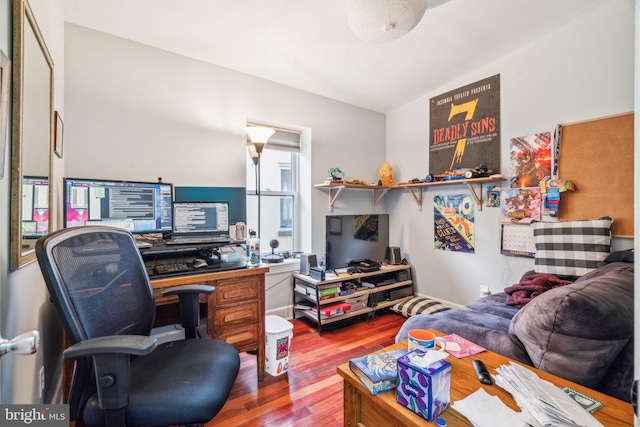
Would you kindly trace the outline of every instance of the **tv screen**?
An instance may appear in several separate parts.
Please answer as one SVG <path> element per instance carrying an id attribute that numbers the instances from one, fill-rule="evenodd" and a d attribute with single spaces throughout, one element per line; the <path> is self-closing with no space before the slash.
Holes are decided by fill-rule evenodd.
<path id="1" fill-rule="evenodd" d="M 98 225 L 113 226 L 126 229 L 133 233 L 169 233 L 172 229 L 172 213 L 173 185 L 168 183 L 137 182 L 94 179 L 64 178 L 64 224 L 66 228 L 87 225 Z"/>
<path id="2" fill-rule="evenodd" d="M 365 259 L 383 261 L 386 249 L 389 245 L 389 214 L 367 214 L 365 215 L 330 215 L 326 217 L 326 236 L 325 259 L 327 270 L 334 270 L 347 267 L 350 261 Z"/>

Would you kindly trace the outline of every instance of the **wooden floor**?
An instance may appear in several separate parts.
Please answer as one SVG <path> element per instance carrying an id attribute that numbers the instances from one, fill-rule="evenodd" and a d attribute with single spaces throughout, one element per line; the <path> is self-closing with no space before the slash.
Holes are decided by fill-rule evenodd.
<path id="1" fill-rule="evenodd" d="M 287 373 L 276 377 L 266 374 L 266 380 L 258 383 L 257 379 L 256 356 L 241 352 L 241 368 L 229 399 L 221 411 L 206 427 L 219 426 L 247 427 L 264 426 L 282 427 L 287 426 L 318 426 L 327 427 L 343 425 L 343 401 L 342 382 L 336 371 L 336 367 L 352 358 L 361 356 L 394 343 L 394 338 L 405 318 L 390 311 L 371 320 L 361 320 L 349 326 L 329 331 L 323 331 L 323 335 L 319 336 L 317 329 L 306 320 L 298 319 L 291 321 L 294 325 L 289 361 L 290 368 Z"/>

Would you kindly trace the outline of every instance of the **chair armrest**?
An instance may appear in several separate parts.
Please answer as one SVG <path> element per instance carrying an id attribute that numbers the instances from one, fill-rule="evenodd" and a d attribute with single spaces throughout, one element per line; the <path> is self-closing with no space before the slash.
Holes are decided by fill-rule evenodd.
<path id="1" fill-rule="evenodd" d="M 130 359 L 131 355 L 144 356 L 150 353 L 156 348 L 157 339 L 149 336 L 129 335 L 100 337 L 79 342 L 69 347 L 63 352 L 64 358 L 92 357 L 97 388 L 99 404 L 101 408 L 116 417 L 122 416 L 122 409 L 128 405 L 129 401 Z"/>
<path id="2" fill-rule="evenodd" d="M 65 349 L 63 354 L 65 359 L 102 354 L 123 354 L 141 356 L 147 355 L 153 351 L 157 344 L 157 339 L 149 336 L 131 335 L 117 335 L 113 336 L 108 336 L 100 337 L 79 342 Z"/>
<path id="3" fill-rule="evenodd" d="M 162 296 L 173 295 L 178 295 L 180 303 L 181 324 L 185 330 L 185 338 L 195 338 L 196 334 L 196 329 L 200 322 L 199 295 L 203 294 L 210 295 L 216 290 L 214 286 L 198 284 L 192 284 L 167 288 L 162 291 Z"/>
<path id="4" fill-rule="evenodd" d="M 177 286 L 166 288 L 162 290 L 162 296 L 172 295 L 189 294 L 195 293 L 196 294 L 212 294 L 215 290 L 214 286 L 198 284 L 193 284 L 189 285 L 185 285 Z"/>

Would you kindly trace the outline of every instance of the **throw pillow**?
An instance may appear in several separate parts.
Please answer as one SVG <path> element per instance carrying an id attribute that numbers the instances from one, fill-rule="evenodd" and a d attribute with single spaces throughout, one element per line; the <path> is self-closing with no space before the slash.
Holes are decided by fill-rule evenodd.
<path id="1" fill-rule="evenodd" d="M 604 217 L 599 219 L 559 222 L 544 222 L 532 221 L 533 236 L 536 249 L 535 260 L 535 272 L 553 274 L 559 276 L 573 276 L 578 277 L 604 265 L 604 259 L 611 253 L 611 231 L 612 217 Z"/>
<path id="2" fill-rule="evenodd" d="M 391 310 L 406 317 L 410 317 L 419 314 L 433 314 L 451 309 L 452 307 L 442 302 L 426 297 L 418 297 L 400 302 L 392 306 Z"/>

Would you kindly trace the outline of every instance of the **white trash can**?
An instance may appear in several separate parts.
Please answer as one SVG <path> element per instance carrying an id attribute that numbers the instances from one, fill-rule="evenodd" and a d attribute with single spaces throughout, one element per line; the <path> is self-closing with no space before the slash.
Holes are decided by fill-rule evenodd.
<path id="1" fill-rule="evenodd" d="M 265 319 L 266 344 L 265 367 L 265 371 L 273 376 L 281 375 L 289 369 L 289 358 L 290 346 L 293 335 L 293 324 L 290 322 L 276 315 L 267 315 Z"/>

